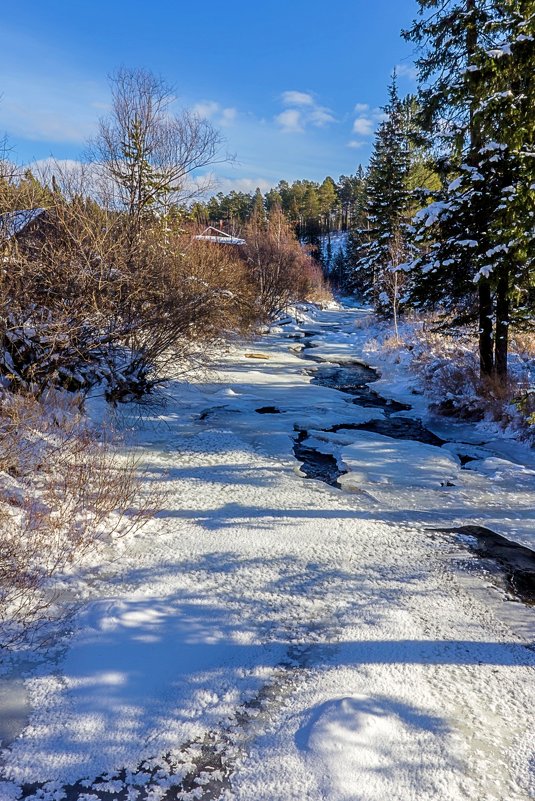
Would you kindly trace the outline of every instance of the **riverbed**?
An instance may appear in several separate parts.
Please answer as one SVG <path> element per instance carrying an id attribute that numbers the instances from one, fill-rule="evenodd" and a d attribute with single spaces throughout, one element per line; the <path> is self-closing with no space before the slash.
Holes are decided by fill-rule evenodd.
<path id="1" fill-rule="evenodd" d="M 365 356 L 362 310 L 302 308 L 254 342 L 232 348 L 208 370 L 171 382 L 156 404 L 123 410 L 119 422 L 145 467 L 145 481 L 160 488 L 163 500 L 159 513 L 142 533 L 104 547 L 83 568 L 62 577 L 66 596 L 76 598 L 33 654 L 23 648 L 6 661 L 5 676 L 14 686 L 3 760 L 2 799 L 59 799 L 242 799 L 248 801 L 398 799 L 528 801 L 535 789 L 531 768 L 535 721 L 533 623 L 529 584 L 514 578 L 515 543 L 523 544 L 522 570 L 530 574 L 529 532 L 535 506 L 534 472 L 529 453 L 513 442 L 483 436 L 476 427 L 433 418 L 413 379 Z"/>

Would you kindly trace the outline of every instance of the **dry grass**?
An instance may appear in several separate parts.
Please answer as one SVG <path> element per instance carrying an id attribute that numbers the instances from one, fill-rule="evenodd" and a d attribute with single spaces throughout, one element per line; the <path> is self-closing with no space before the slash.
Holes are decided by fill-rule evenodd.
<path id="1" fill-rule="evenodd" d="M 306 295 L 306 300 L 321 307 L 333 301 L 333 296 L 332 291 L 327 282 L 318 279 L 317 285 L 312 285 Z"/>
<path id="2" fill-rule="evenodd" d="M 527 358 L 535 359 L 535 332 L 515 331 L 513 330 L 511 334 L 510 343 L 511 350 Z"/>
<path id="3" fill-rule="evenodd" d="M 121 536 L 142 525 L 150 517 L 149 502 L 141 500 L 139 479 L 136 464 L 132 457 L 119 455 L 110 438 L 100 437 L 89 427 L 78 409 L 74 398 L 55 393 L 42 400 L 5 393 L 0 409 L 0 635 L 4 645 L 8 644 L 44 613 L 54 598 L 45 589 L 51 578 L 62 572 L 105 538 Z"/>

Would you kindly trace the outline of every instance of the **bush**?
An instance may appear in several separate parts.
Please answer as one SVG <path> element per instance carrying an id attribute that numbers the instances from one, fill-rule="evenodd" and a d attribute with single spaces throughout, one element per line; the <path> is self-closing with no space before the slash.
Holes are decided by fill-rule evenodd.
<path id="1" fill-rule="evenodd" d="M 193 239 L 194 231 L 184 231 L 164 220 L 146 219 L 136 230 L 136 242 L 133 248 L 129 219 L 88 200 L 84 201 L 75 193 L 71 202 L 59 194 L 32 233 L 4 244 L 4 265 L 0 294 L 0 334 L 2 345 L 0 372 L 11 388 L 26 390 L 38 396 L 52 386 L 80 392 L 104 381 L 109 399 L 122 400 L 143 395 L 162 379 L 161 373 L 171 362 L 174 366 L 200 346 L 237 331 L 247 330 L 258 313 L 253 299 L 253 283 L 244 262 L 227 249 Z"/>
<path id="2" fill-rule="evenodd" d="M 148 501 L 140 503 L 140 488 L 134 459 L 117 455 L 110 440 L 99 437 L 84 419 L 78 408 L 79 398 L 51 391 L 39 401 L 30 396 L 3 392 L 1 397 L 0 422 L 0 644 L 7 645 L 52 604 L 49 580 L 66 569 L 69 564 L 79 559 L 103 538 L 123 535 L 144 523 L 149 516 Z"/>
<path id="3" fill-rule="evenodd" d="M 246 244 L 243 248 L 243 255 L 249 267 L 250 275 L 254 285 L 260 317 L 271 321 L 287 309 L 291 303 L 305 299 L 316 289 L 324 288 L 324 282 L 319 270 L 315 270 L 312 260 L 300 244 L 280 207 L 274 206 L 267 220 L 255 214 L 246 227 L 244 233 Z"/>
<path id="4" fill-rule="evenodd" d="M 436 320 L 427 316 L 417 316 L 402 327 L 402 338 L 387 337 L 380 343 L 383 350 L 397 352 L 399 361 L 403 352 L 408 357 L 411 367 L 419 376 L 431 399 L 431 408 L 438 413 L 471 421 L 485 420 L 495 422 L 502 428 L 515 429 L 523 439 L 530 441 L 535 440 L 535 394 L 530 387 L 526 366 L 532 358 L 533 337 L 526 334 L 513 334 L 512 347 L 523 357 L 512 360 L 507 384 L 498 378 L 480 376 L 476 337 L 474 331 L 456 329 L 454 337 L 437 328 Z"/>

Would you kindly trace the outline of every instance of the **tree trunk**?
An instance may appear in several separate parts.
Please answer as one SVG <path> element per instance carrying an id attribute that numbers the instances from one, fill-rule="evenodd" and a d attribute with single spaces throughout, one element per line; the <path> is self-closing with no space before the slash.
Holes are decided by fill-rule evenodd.
<path id="1" fill-rule="evenodd" d="M 496 329 L 495 352 L 495 371 L 496 375 L 502 384 L 506 385 L 507 381 L 508 339 L 509 319 L 510 303 L 508 295 L 509 283 L 509 271 L 507 267 L 504 267 L 498 281 L 496 292 Z"/>
<path id="2" fill-rule="evenodd" d="M 494 374 L 493 327 L 493 315 L 491 287 L 487 279 L 482 278 L 478 285 L 479 311 L 479 343 L 480 373 L 481 377 L 487 377 Z M 473 72 L 468 72 L 467 78 L 470 96 L 469 151 L 467 161 L 475 167 L 478 163 L 480 150 L 483 143 L 483 139 L 477 112 L 478 107 L 476 85 L 476 79 Z M 468 65 L 472 64 L 478 48 L 478 31 L 474 15 L 476 10 L 476 0 L 466 0 L 467 25 L 466 30 L 466 45 Z"/>
<path id="3" fill-rule="evenodd" d="M 493 361 L 493 331 L 492 308 L 492 298 L 490 284 L 486 279 L 482 279 L 479 284 L 478 288 L 479 296 L 479 341 L 480 371 L 481 377 L 486 377 L 492 375 L 494 366 Z"/>

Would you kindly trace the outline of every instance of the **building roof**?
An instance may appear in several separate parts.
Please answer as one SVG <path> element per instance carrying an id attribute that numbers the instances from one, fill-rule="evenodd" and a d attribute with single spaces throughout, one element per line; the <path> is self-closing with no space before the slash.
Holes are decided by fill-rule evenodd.
<path id="1" fill-rule="evenodd" d="M 0 239 L 6 240 L 18 235 L 32 222 L 37 219 L 46 211 L 43 207 L 35 209 L 17 210 L 0 215 Z"/>
<path id="2" fill-rule="evenodd" d="M 214 242 L 219 244 L 234 245 L 240 246 L 246 244 L 246 240 L 231 235 L 213 226 L 208 226 L 201 234 L 194 237 L 195 240 Z"/>

